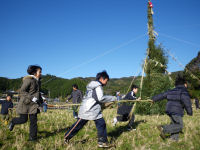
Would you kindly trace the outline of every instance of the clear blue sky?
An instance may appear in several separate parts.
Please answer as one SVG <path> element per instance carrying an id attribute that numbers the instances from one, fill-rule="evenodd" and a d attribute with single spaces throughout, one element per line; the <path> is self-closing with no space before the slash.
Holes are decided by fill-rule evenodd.
<path id="1" fill-rule="evenodd" d="M 50 74 L 65 78 L 84 77 L 88 77 L 95 76 L 97 72 L 106 69 L 111 78 L 116 78 L 136 75 L 141 69 L 141 65 L 146 53 L 147 43 L 148 38 L 146 34 L 147 32 L 147 0 L 54 0 L 0 0 L 0 77 L 16 78 L 25 76 L 28 65 L 33 64 L 39 64 L 43 69 L 43 74 Z M 186 65 L 191 59 L 195 57 L 200 49 L 200 0 L 152 0 L 154 7 L 154 20 L 155 30 L 159 35 L 157 38 L 157 44 L 162 43 L 163 47 L 168 50 L 179 59 L 182 64 Z M 177 71 L 182 69 L 170 57 L 168 67 L 168 71 Z"/>

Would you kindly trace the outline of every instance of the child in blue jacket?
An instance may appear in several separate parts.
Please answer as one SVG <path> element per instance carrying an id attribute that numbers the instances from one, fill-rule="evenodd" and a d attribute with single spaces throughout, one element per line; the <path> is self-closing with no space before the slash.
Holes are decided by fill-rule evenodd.
<path id="1" fill-rule="evenodd" d="M 179 137 L 179 133 L 182 131 L 183 127 L 183 121 L 182 117 L 184 116 L 184 109 L 185 109 L 188 115 L 192 116 L 192 106 L 189 94 L 187 90 L 187 84 L 184 78 L 178 75 L 176 79 L 175 84 L 176 87 L 173 89 L 155 96 L 151 99 L 155 102 L 158 101 L 165 99 L 169 100 L 168 101 L 166 105 L 166 112 L 169 117 L 170 117 L 171 121 L 171 123 L 167 125 L 159 126 L 158 127 L 159 131 L 160 129 L 161 135 L 160 135 L 164 140 L 169 134 L 169 137 L 173 140 L 178 141 Z"/>

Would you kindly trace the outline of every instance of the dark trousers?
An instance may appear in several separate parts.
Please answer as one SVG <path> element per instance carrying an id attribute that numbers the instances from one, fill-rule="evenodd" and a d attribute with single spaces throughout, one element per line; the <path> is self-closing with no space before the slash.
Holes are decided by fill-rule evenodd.
<path id="1" fill-rule="evenodd" d="M 43 106 L 43 111 L 46 112 L 47 112 L 47 106 Z"/>
<path id="2" fill-rule="evenodd" d="M 73 111 L 73 115 L 74 117 L 78 117 L 78 106 L 74 106 L 72 107 Z"/>
<path id="3" fill-rule="evenodd" d="M 195 103 L 196 109 L 199 109 L 199 100 L 197 99 L 195 99 Z"/>
<path id="4" fill-rule="evenodd" d="M 20 117 L 16 118 L 14 118 L 13 117 L 12 122 L 14 125 L 19 124 L 23 124 L 27 122 L 28 121 L 28 117 L 29 117 L 30 123 L 29 134 L 30 132 L 29 137 L 33 139 L 37 138 L 37 113 L 35 114 L 20 114 Z"/>
<path id="5" fill-rule="evenodd" d="M 174 140 L 178 140 L 179 138 L 179 133 L 182 131 L 183 127 L 183 120 L 181 116 L 174 115 L 170 115 L 171 123 L 168 125 L 164 125 L 163 128 L 163 132 L 166 134 L 170 134 L 170 138 Z"/>
<path id="6" fill-rule="evenodd" d="M 9 119 L 9 114 L 1 114 L 2 120 L 4 120 L 8 121 Z"/>
<path id="7" fill-rule="evenodd" d="M 103 118 L 99 118 L 101 119 L 95 120 L 94 119 L 97 130 L 98 138 L 98 142 L 105 142 L 109 141 L 107 139 L 107 133 L 105 120 Z M 70 140 L 73 136 L 77 134 L 79 130 L 83 128 L 84 126 L 89 120 L 86 120 L 79 118 L 71 127 L 66 133 L 65 135 L 65 139 Z"/>
<path id="8" fill-rule="evenodd" d="M 129 114 L 125 114 L 117 116 L 117 120 L 120 122 L 128 121 L 129 119 Z M 135 117 L 134 113 L 133 113 L 130 120 L 128 124 L 128 126 L 132 127 L 134 123 Z"/>

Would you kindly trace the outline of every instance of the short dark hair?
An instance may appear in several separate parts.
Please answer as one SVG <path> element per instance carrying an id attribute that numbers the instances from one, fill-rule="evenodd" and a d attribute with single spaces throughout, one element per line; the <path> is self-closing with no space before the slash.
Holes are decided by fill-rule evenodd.
<path id="1" fill-rule="evenodd" d="M 97 73 L 96 78 L 96 79 L 98 82 L 101 77 L 104 79 L 108 79 L 109 81 L 109 76 L 105 70 L 104 71 Z"/>
<path id="2" fill-rule="evenodd" d="M 27 71 L 28 74 L 30 75 L 34 75 L 37 71 L 39 69 L 43 70 L 42 69 L 39 65 L 29 65 Z"/>
<path id="3" fill-rule="evenodd" d="M 178 74 L 175 80 L 175 86 L 180 85 L 185 85 L 183 84 L 187 83 L 183 75 Z"/>
<path id="4" fill-rule="evenodd" d="M 131 88 L 131 90 L 140 88 L 136 85 L 132 85 Z"/>
<path id="5" fill-rule="evenodd" d="M 7 94 L 6 98 L 9 97 L 11 97 L 12 99 L 12 94 Z"/>
<path id="6" fill-rule="evenodd" d="M 75 88 L 78 89 L 78 85 L 77 84 L 74 84 L 71 86 Z"/>

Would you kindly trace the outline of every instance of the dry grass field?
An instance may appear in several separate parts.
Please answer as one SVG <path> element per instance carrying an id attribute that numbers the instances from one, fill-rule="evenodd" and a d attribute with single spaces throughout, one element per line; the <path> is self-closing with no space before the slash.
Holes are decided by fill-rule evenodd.
<path id="1" fill-rule="evenodd" d="M 72 138 L 69 144 L 65 145 L 63 141 L 64 135 L 66 131 L 75 121 L 72 115 L 72 111 L 68 109 L 64 109 L 60 110 L 48 110 L 47 113 L 43 113 L 43 112 L 38 115 L 38 142 L 31 142 L 27 141 L 29 136 L 29 121 L 25 124 L 21 125 L 16 125 L 12 132 L 9 131 L 2 121 L 0 124 L 0 149 L 5 150 L 34 150 L 32 149 L 41 150 L 93 150 L 97 149 L 97 133 L 94 122 L 90 121 L 74 138 Z M 194 114 L 192 117 L 185 115 L 183 119 L 184 121 L 184 127 L 183 134 L 180 135 L 180 140 L 177 142 L 172 141 L 169 139 L 163 141 L 159 136 L 159 132 L 156 127 L 157 125 L 166 124 L 170 121 L 167 115 L 154 115 L 148 116 L 136 115 L 135 125 L 137 130 L 127 131 L 127 122 L 123 123 L 118 123 L 114 128 L 111 123 L 113 118 L 116 114 L 116 107 L 111 109 L 107 109 L 103 111 L 104 118 L 107 124 L 108 137 L 109 141 L 116 146 L 109 149 L 124 150 L 148 150 L 146 149 L 155 150 L 196 150 L 200 149 L 200 110 L 194 109 Z"/>

